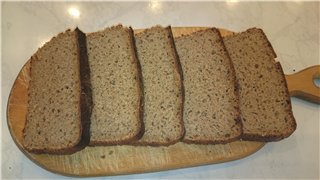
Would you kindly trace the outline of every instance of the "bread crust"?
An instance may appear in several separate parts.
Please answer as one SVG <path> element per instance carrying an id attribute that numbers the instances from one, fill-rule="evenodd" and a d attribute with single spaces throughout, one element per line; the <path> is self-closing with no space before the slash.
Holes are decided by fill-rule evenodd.
<path id="1" fill-rule="evenodd" d="M 139 130 L 137 131 L 131 136 L 121 140 L 115 141 L 90 141 L 89 146 L 98 146 L 103 145 L 107 146 L 112 145 L 120 145 L 127 144 L 133 141 L 135 141 L 139 139 L 143 136 L 144 132 L 143 113 L 143 106 L 144 100 L 143 89 L 143 85 L 141 69 L 140 61 L 138 59 L 136 54 L 136 50 L 135 41 L 132 28 L 130 26 L 128 29 L 129 34 L 132 53 L 137 68 L 137 72 L 136 76 L 138 77 L 137 82 L 139 91 L 137 92 L 139 97 L 139 104 L 138 108 L 139 116 L 138 128 Z M 117 25 L 110 28 L 123 28 L 123 26 L 121 25 Z"/>
<path id="2" fill-rule="evenodd" d="M 90 118 L 92 106 L 92 95 L 91 91 L 90 72 L 88 61 L 88 58 L 86 44 L 86 39 L 85 34 L 76 28 L 74 33 L 77 45 L 77 50 L 78 60 L 79 67 L 78 68 L 80 72 L 80 87 L 79 91 L 80 95 L 79 99 L 80 107 L 79 112 L 80 110 L 80 117 L 79 121 L 80 125 L 80 135 L 77 141 L 74 146 L 58 149 L 46 149 L 48 148 L 40 149 L 29 149 L 28 147 L 24 146 L 25 149 L 33 153 L 38 154 L 42 153 L 55 154 L 72 154 L 80 150 L 85 148 L 88 144 L 90 140 Z M 32 80 L 31 67 L 32 69 L 32 62 L 37 59 L 36 54 L 31 57 L 30 66 L 30 78 L 31 76 L 30 84 Z M 57 36 L 52 38 L 53 39 L 63 33 L 59 33 Z M 64 33 L 72 31 L 68 29 Z M 23 131 L 25 137 L 25 128 Z M 26 121 L 25 125 L 28 122 Z M 29 92 L 29 88 L 28 91 Z"/>
<path id="3" fill-rule="evenodd" d="M 132 27 L 129 27 L 129 30 L 130 40 L 132 48 L 131 48 L 133 56 L 137 66 L 137 75 L 136 75 L 138 78 L 139 94 L 139 100 L 140 98 L 139 105 L 139 114 L 140 122 L 139 120 L 140 126 L 140 130 L 136 135 L 134 139 L 134 140 L 138 140 L 139 139 L 143 136 L 145 129 L 144 123 L 143 120 L 144 99 L 143 89 L 143 83 L 142 76 L 141 65 L 136 53 L 136 46 L 135 42 L 134 33 Z"/>
<path id="4" fill-rule="evenodd" d="M 185 96 L 185 91 L 183 81 L 184 78 L 181 64 L 176 48 L 174 40 L 174 37 L 172 31 L 171 26 L 166 27 L 166 28 L 169 33 L 170 38 L 169 38 L 171 42 L 171 48 L 175 57 L 175 67 L 180 77 L 180 81 L 179 85 L 181 90 L 181 101 L 180 108 L 181 106 L 180 114 L 181 112 L 180 118 L 181 116 L 180 121 L 181 130 L 180 133 L 180 138 L 177 138 L 174 143 L 179 141 L 184 137 L 185 133 L 185 129 L 183 121 L 184 102 Z"/>

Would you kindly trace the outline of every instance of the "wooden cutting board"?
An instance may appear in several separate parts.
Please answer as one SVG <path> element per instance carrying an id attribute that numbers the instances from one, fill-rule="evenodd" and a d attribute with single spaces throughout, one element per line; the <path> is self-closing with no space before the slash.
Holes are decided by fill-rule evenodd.
<path id="1" fill-rule="evenodd" d="M 234 142 L 223 145 L 192 145 L 183 143 L 179 143 L 166 147 L 129 146 L 86 147 L 85 149 L 71 155 L 61 155 L 35 154 L 27 152 L 22 145 L 22 140 L 23 130 L 26 118 L 27 108 L 27 90 L 30 78 L 29 73 L 30 62 L 28 61 L 21 70 L 13 86 L 9 97 L 7 109 L 7 118 L 9 129 L 13 139 L 21 151 L 31 160 L 43 168 L 56 173 L 71 176 L 101 176 L 140 173 L 166 170 L 187 167 L 218 163 L 230 161 L 245 157 L 255 152 L 264 146 L 264 143 L 259 142 L 239 141 Z M 295 95 L 299 94 L 308 95 L 309 100 L 313 100 L 319 103 L 319 88 L 312 89 L 311 96 L 307 89 L 299 90 L 306 86 L 296 83 L 295 78 L 291 78 L 288 82 L 289 86 L 293 88 Z M 186 34 L 205 28 L 195 27 L 187 28 L 173 28 L 173 32 L 174 36 L 178 36 L 182 34 Z M 316 72 L 320 75 L 319 66 L 313 67 L 312 76 Z M 232 34 L 230 31 L 220 30 L 223 36 Z M 291 85 L 299 84 L 293 87 Z M 134 32 L 139 32 L 139 29 Z"/>

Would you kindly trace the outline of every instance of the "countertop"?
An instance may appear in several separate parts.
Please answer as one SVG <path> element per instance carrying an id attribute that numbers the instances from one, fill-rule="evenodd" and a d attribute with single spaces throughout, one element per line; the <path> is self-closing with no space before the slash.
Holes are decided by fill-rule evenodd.
<path id="1" fill-rule="evenodd" d="M 263 29 L 275 50 L 286 74 L 290 74 L 319 63 L 319 17 L 320 7 L 319 2 L 238 2 L 233 0 L 226 2 L 204 2 L 200 3 L 190 2 L 161 2 L 157 1 L 147 2 L 100 2 L 96 3 L 82 2 L 2 2 L 1 15 L 2 54 L 1 58 L 2 72 L 2 92 L 1 96 L 2 102 L 1 130 L 2 136 L 2 158 L 1 162 L 2 178 L 35 179 L 62 179 L 66 177 L 46 171 L 31 161 L 17 148 L 10 135 L 7 125 L 6 112 L 7 100 L 13 83 L 21 68 L 36 50 L 52 37 L 68 28 L 78 27 L 85 32 L 93 32 L 115 24 L 121 23 L 125 25 L 130 25 L 134 28 L 146 28 L 156 24 L 176 26 L 215 26 L 238 32 L 243 31 L 251 27 L 259 27 Z M 238 178 L 243 179 L 252 178 L 256 179 L 265 178 L 271 179 L 294 178 L 304 179 L 306 178 L 319 179 L 319 106 L 296 98 L 292 98 L 293 112 L 298 125 L 297 130 L 288 138 L 278 142 L 267 143 L 261 150 L 243 159 L 225 163 L 152 173 L 110 177 L 102 177 L 108 179 L 150 178 L 163 179 L 191 179 Z"/>

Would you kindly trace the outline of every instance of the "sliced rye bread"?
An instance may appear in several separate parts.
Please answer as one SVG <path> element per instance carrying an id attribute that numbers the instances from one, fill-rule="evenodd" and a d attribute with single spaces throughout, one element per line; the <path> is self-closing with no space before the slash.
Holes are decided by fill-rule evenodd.
<path id="1" fill-rule="evenodd" d="M 28 109 L 24 131 L 24 138 L 23 145 L 26 150 L 35 153 L 70 154 L 82 149 L 89 143 L 89 136 L 91 105 L 90 71 L 88 65 L 86 42 L 86 36 L 77 28 L 73 31 L 69 30 L 54 37 L 35 53 L 31 58 L 31 66 L 30 73 L 31 79 L 28 91 Z"/>
<path id="2" fill-rule="evenodd" d="M 89 62 L 91 72 L 93 107 L 91 119 L 91 128 L 90 132 L 91 136 L 90 145 L 111 145 L 127 143 L 140 138 L 143 132 L 142 111 L 143 95 L 142 90 L 140 66 L 136 57 L 133 39 L 133 33 L 132 29 L 118 25 L 104 30 L 88 34 L 87 37 L 87 42 Z"/>
<path id="3" fill-rule="evenodd" d="M 186 132 L 183 141 L 187 143 L 208 144 L 214 144 L 231 142 L 239 138 L 242 132 L 241 124 L 240 120 L 238 96 L 234 70 L 232 64 L 225 48 L 220 34 L 218 30 L 214 28 L 204 30 L 195 32 L 189 35 L 182 36 L 175 39 L 176 48 L 181 62 L 184 78 L 185 95 L 184 110 L 184 124 Z"/>
<path id="4" fill-rule="evenodd" d="M 275 61 L 276 55 L 270 43 L 262 30 L 257 28 L 253 28 L 243 32 L 232 36 L 228 36 L 224 38 L 225 45 L 228 51 L 235 68 L 236 75 L 239 85 L 241 118 L 243 125 L 243 134 L 242 139 L 246 140 L 267 141 L 276 141 L 282 139 L 291 135 L 296 128 L 296 123 L 292 113 L 290 98 L 284 74 L 282 69 L 280 63 Z"/>
<path id="5" fill-rule="evenodd" d="M 136 145 L 149 145 L 153 146 L 174 144 L 182 138 L 184 134 L 184 129 L 182 120 L 183 104 L 183 91 L 181 67 L 175 48 L 172 34 L 170 26 L 165 28 L 160 26 L 156 26 L 135 35 L 135 39 L 138 58 L 141 64 L 142 74 L 142 79 L 144 87 L 144 114 L 143 118 L 145 127 L 145 132 L 141 139 L 132 143 Z"/>

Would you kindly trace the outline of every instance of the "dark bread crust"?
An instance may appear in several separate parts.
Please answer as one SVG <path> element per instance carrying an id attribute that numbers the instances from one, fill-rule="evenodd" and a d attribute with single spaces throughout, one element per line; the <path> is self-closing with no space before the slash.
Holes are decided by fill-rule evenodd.
<path id="1" fill-rule="evenodd" d="M 133 48 L 131 48 L 133 56 L 137 66 L 137 73 L 139 89 L 140 89 L 139 94 L 140 103 L 139 108 L 140 126 L 140 131 L 138 132 L 133 140 L 137 140 L 141 138 L 143 136 L 145 128 L 143 120 L 144 99 L 143 88 L 143 83 L 142 76 L 141 65 L 136 53 L 136 45 L 135 41 L 134 34 L 132 27 L 130 25 L 129 30 L 129 31 L 131 46 Z"/>
<path id="2" fill-rule="evenodd" d="M 200 32 L 208 31 L 212 31 L 219 35 L 219 38 L 218 43 L 219 41 L 222 45 L 224 50 L 224 52 L 228 59 L 228 61 L 227 61 L 231 68 L 231 72 L 233 77 L 232 79 L 233 79 L 235 90 L 234 88 L 234 93 L 237 98 L 237 103 L 238 105 L 236 109 L 237 111 L 237 117 L 235 120 L 235 126 L 239 126 L 240 130 L 240 133 L 237 135 L 232 137 L 226 138 L 223 140 L 209 140 L 205 139 L 201 140 L 196 140 L 184 139 L 181 141 L 190 144 L 224 144 L 232 142 L 240 139 L 242 135 L 243 131 L 241 118 L 240 113 L 240 109 L 239 104 L 240 106 L 239 97 L 239 90 L 234 67 L 228 52 L 224 44 L 223 39 L 219 30 L 215 28 L 210 28 L 206 29 L 194 32 L 188 35 L 196 34 Z M 185 36 L 189 36 L 187 35 L 183 35 L 179 37 L 177 38 L 180 38 Z"/>
<path id="3" fill-rule="evenodd" d="M 291 118 L 287 121 L 291 121 L 291 126 L 289 130 L 280 135 L 278 134 L 269 134 L 265 136 L 262 136 L 258 134 L 253 134 L 245 133 L 241 136 L 243 140 L 256 141 L 268 142 L 273 141 L 278 141 L 288 137 L 296 130 L 297 126 L 296 120 L 295 119 L 293 115 L 291 101 L 287 84 L 285 77 L 285 75 L 281 65 L 280 62 L 276 62 L 275 65 L 279 73 L 280 72 L 281 73 L 282 81 L 284 82 L 286 91 L 286 97 L 287 107 L 286 111 L 289 115 L 289 118 Z"/>
<path id="4" fill-rule="evenodd" d="M 133 58 L 134 56 L 134 60 L 137 66 L 137 72 L 136 76 L 139 78 L 137 80 L 139 88 L 138 94 L 139 98 L 139 117 L 140 119 L 139 124 L 140 130 L 136 132 L 133 136 L 126 139 L 121 140 L 117 141 L 90 141 L 89 147 L 90 146 L 98 146 L 105 145 L 103 146 L 116 145 L 120 145 L 129 144 L 133 141 L 136 141 L 142 137 L 144 133 L 143 111 L 144 98 L 143 91 L 143 85 L 141 67 L 140 62 L 137 57 L 136 50 L 135 40 L 134 37 L 133 30 L 130 26 L 128 29 L 130 38 L 130 42 L 132 49 L 131 47 Z M 118 25 L 113 27 L 111 28 L 117 28 L 122 27 L 122 25 Z"/>
<path id="5" fill-rule="evenodd" d="M 25 149 L 33 153 L 38 154 L 42 153 L 55 154 L 72 154 L 80 150 L 85 148 L 88 144 L 90 140 L 90 118 L 92 107 L 92 95 L 91 90 L 90 71 L 88 62 L 88 58 L 86 44 L 86 35 L 77 28 L 73 31 L 75 31 L 75 38 L 77 42 L 77 53 L 79 62 L 80 80 L 80 98 L 79 96 L 80 102 L 80 117 L 79 121 L 80 125 L 80 136 L 75 146 L 59 149 L 29 149 L 24 146 Z M 31 67 L 32 69 L 32 62 L 37 58 L 36 54 L 31 57 L 30 66 L 30 78 L 31 76 L 30 84 L 32 80 Z M 64 32 L 71 32 L 70 28 Z M 25 133 L 25 128 L 22 132 Z M 56 38 L 57 36 L 52 38 Z M 58 33 L 61 34 L 63 33 Z M 29 92 L 28 95 L 29 97 Z"/>
<path id="6" fill-rule="evenodd" d="M 171 26 L 166 27 L 166 29 L 169 33 L 169 38 L 171 42 L 170 41 L 171 48 L 175 57 L 175 69 L 176 67 L 178 74 L 179 72 L 180 80 L 181 97 L 181 106 L 180 104 L 181 109 L 180 114 L 181 112 L 180 127 L 181 125 L 180 138 L 178 138 L 174 141 L 170 143 L 166 143 L 169 144 L 173 144 L 179 141 L 184 137 L 185 131 L 183 120 L 184 101 L 185 97 L 185 91 L 183 81 L 184 78 L 181 64 L 180 59 L 177 52 L 174 40 L 174 37 L 172 31 Z"/>
<path id="7" fill-rule="evenodd" d="M 82 134 L 81 139 L 79 143 L 79 144 L 74 147 L 77 150 L 82 149 L 89 144 L 90 140 L 90 120 L 92 109 L 92 91 L 91 86 L 90 71 L 88 59 L 87 46 L 86 39 L 86 35 L 77 28 L 75 30 L 78 40 L 78 53 L 80 61 L 80 72 L 81 94 L 80 100 L 81 110 L 81 114 Z"/>

